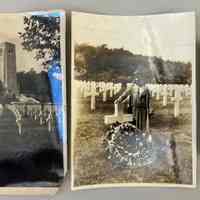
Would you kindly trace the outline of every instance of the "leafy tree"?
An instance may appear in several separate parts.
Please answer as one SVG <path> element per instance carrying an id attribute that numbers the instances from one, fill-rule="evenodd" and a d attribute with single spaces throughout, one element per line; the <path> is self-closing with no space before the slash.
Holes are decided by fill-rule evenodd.
<path id="1" fill-rule="evenodd" d="M 24 49 L 28 51 L 32 51 L 34 50 L 36 54 L 35 59 L 38 60 L 42 60 L 42 64 L 46 67 L 49 64 L 55 59 L 60 59 L 60 17 L 50 16 L 33 15 L 29 17 L 24 16 L 24 32 L 18 32 L 19 36 L 22 40 L 22 45 Z"/>
<path id="2" fill-rule="evenodd" d="M 19 72 L 17 72 L 17 81 L 19 89 L 20 94 L 24 94 L 28 96 L 31 96 L 37 99 L 42 102 L 46 102 L 51 101 L 51 91 L 48 79 L 48 75 L 46 71 L 42 71 L 39 73 L 38 73 L 32 68 L 27 72 L 23 71 Z"/>

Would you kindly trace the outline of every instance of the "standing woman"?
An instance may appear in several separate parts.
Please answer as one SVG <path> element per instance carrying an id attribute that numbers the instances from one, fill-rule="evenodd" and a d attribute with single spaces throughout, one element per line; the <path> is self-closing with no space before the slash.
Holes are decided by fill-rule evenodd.
<path id="1" fill-rule="evenodd" d="M 135 80 L 132 86 L 128 87 L 122 95 L 117 99 L 116 99 L 114 103 L 116 104 L 128 102 L 129 104 L 129 112 L 131 109 L 131 113 L 133 114 L 133 124 L 135 124 L 138 129 L 143 130 L 149 131 L 149 122 L 150 94 L 149 89 L 145 86 L 145 82 L 141 80 Z"/>
<path id="2" fill-rule="evenodd" d="M 138 89 L 140 89 L 137 95 L 136 101 L 135 104 L 135 112 L 136 127 L 141 130 L 147 130 L 145 131 L 149 132 L 149 119 L 150 97 L 150 93 L 148 88 L 144 85 L 143 86 Z"/>

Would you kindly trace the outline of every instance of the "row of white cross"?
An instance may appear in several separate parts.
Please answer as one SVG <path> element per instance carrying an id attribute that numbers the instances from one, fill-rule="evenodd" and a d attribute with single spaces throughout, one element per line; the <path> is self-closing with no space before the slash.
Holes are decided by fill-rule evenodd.
<path id="1" fill-rule="evenodd" d="M 48 104 L 43 106 L 45 107 L 42 109 L 41 105 L 33 105 L 15 104 L 9 104 L 8 107 L 8 109 L 12 111 L 14 114 L 16 119 L 16 123 L 18 127 L 18 132 L 20 136 L 22 134 L 23 118 L 26 117 L 30 117 L 34 120 L 39 120 L 39 123 L 40 125 L 47 124 L 48 128 L 48 131 L 51 132 L 55 123 L 55 110 L 53 106 L 54 105 Z"/>
<path id="2" fill-rule="evenodd" d="M 191 95 L 192 97 L 192 92 L 191 85 L 185 84 L 146 84 L 146 87 L 150 90 L 151 94 L 151 96 L 157 100 L 162 100 L 162 106 L 166 106 L 170 103 L 174 103 L 174 117 L 178 117 L 180 114 L 180 104 L 184 97 L 185 98 L 190 98 L 192 102 L 192 100 Z M 90 100 L 91 104 L 90 107 L 93 112 L 96 108 L 96 96 L 98 96 L 102 95 L 102 102 L 106 102 L 108 98 L 106 97 L 113 97 L 120 92 L 121 92 L 122 87 L 122 83 L 105 82 L 85 81 L 77 81 L 76 80 L 75 85 L 82 96 L 82 97 L 87 98 L 85 97 L 90 97 L 91 101 Z M 136 91 L 140 91 L 139 87 L 136 84 L 132 83 L 126 83 L 126 88 L 130 87 L 134 87 L 135 92 Z M 117 109 L 117 106 L 115 106 L 115 109 Z M 115 113 L 119 113 L 116 110 Z"/>
<path id="3" fill-rule="evenodd" d="M 192 89 L 190 85 L 186 84 L 147 84 L 146 86 L 148 87 L 151 92 L 152 97 L 153 97 L 157 100 L 161 100 L 162 98 L 162 105 L 165 106 L 172 102 L 174 105 L 174 117 L 178 117 L 180 114 L 180 105 L 182 100 L 187 98 L 190 99 L 190 100 L 192 104 Z"/>
<path id="4" fill-rule="evenodd" d="M 78 89 L 80 89 L 81 95 L 85 98 L 89 96 L 91 97 L 91 109 L 92 111 L 96 109 L 96 96 L 100 96 L 102 93 L 102 101 L 105 102 L 106 102 L 108 98 L 108 94 L 111 98 L 113 97 L 121 90 L 122 86 L 122 84 L 120 83 L 107 82 L 84 81 L 76 81 L 75 84 Z"/>

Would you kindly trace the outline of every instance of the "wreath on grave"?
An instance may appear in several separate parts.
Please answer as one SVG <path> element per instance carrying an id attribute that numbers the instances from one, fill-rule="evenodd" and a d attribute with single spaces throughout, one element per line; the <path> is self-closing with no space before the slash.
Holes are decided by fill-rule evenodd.
<path id="1" fill-rule="evenodd" d="M 146 134 L 148 133 L 143 132 L 130 123 L 126 122 L 127 123 L 121 123 L 117 122 L 113 124 L 112 124 L 108 131 L 107 130 L 106 136 L 104 142 L 105 146 L 105 150 L 107 158 L 112 161 L 113 164 L 118 166 L 125 167 L 133 167 L 135 168 L 144 166 L 152 163 L 153 161 L 154 154 L 153 147 L 152 138 L 151 134 Z"/>

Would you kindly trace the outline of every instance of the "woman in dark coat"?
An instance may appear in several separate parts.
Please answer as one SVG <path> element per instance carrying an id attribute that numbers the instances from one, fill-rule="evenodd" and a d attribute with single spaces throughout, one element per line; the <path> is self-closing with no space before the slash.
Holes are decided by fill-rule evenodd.
<path id="1" fill-rule="evenodd" d="M 122 95 L 116 100 L 115 101 L 116 104 L 128 102 L 129 104 L 129 110 L 133 115 L 133 121 L 138 129 L 143 130 L 149 131 L 149 118 L 150 98 L 150 93 L 148 88 L 146 87 L 144 82 L 142 81 L 136 81 L 132 86 L 128 87 Z"/>

